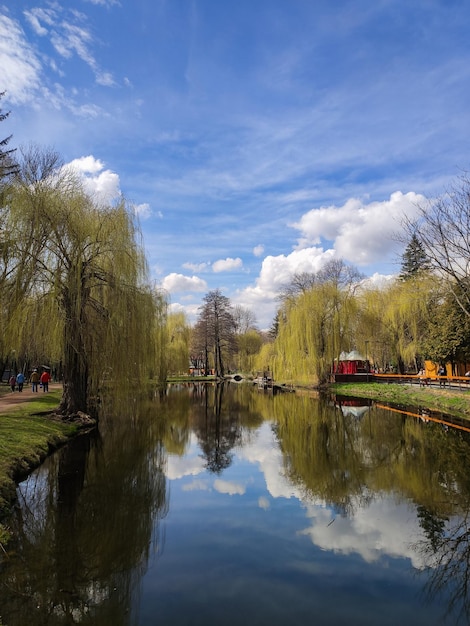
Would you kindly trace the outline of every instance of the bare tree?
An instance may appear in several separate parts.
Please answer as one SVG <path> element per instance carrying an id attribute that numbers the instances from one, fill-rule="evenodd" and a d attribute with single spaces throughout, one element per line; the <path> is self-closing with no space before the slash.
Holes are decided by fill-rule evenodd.
<path id="1" fill-rule="evenodd" d="M 244 307 L 240 305 L 236 305 L 233 309 L 233 316 L 235 324 L 235 332 L 239 335 L 247 333 L 250 330 L 257 330 L 257 321 L 255 313 L 250 309 Z"/>
<path id="2" fill-rule="evenodd" d="M 235 338 L 235 321 L 233 315 L 233 310 L 229 299 L 221 293 L 220 289 L 216 289 L 207 293 L 203 300 L 204 304 L 200 307 L 201 313 L 200 312 L 199 322 L 203 322 L 205 329 L 207 340 L 207 345 L 212 347 L 212 351 L 214 362 L 215 373 L 217 377 L 223 377 L 225 374 L 225 357 L 228 357 L 233 351 L 235 347 L 234 336 Z"/>
<path id="3" fill-rule="evenodd" d="M 448 279 L 450 288 L 456 301 L 466 315 L 470 317 L 470 177 L 466 174 L 457 179 L 456 183 L 445 193 L 440 197 L 419 208 L 419 215 L 417 221 L 406 220 L 404 226 L 408 236 L 416 236 L 423 248 L 432 270 L 441 276 Z"/>
<path id="4" fill-rule="evenodd" d="M 308 272 L 295 273 L 292 277 L 288 285 L 283 288 L 278 299 L 285 301 L 293 299 L 297 296 L 307 292 L 316 286 L 328 283 L 336 285 L 339 288 L 352 287 L 358 284 L 365 276 L 355 267 L 347 264 L 341 259 L 332 259 L 325 264 L 319 271 L 314 273 Z"/>

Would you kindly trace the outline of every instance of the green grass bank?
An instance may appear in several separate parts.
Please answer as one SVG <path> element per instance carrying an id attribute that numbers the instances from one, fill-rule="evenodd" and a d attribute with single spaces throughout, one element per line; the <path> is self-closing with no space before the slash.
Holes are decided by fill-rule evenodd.
<path id="1" fill-rule="evenodd" d="M 45 394 L 38 395 L 37 399 L 27 401 L 0 414 L 0 516 L 7 511 L 15 496 L 16 481 L 27 474 L 41 463 L 52 450 L 57 448 L 78 432 L 77 425 L 64 423 L 59 419 L 54 419 L 47 416 L 58 406 L 62 390 L 55 390 Z"/>
<path id="2" fill-rule="evenodd" d="M 452 389 L 419 387 L 415 385 L 370 383 L 334 383 L 329 388 L 333 393 L 344 396 L 350 396 L 373 399 L 373 400 L 409 406 L 426 408 L 430 410 L 439 411 L 458 417 L 470 419 L 470 391 L 450 390 Z"/>

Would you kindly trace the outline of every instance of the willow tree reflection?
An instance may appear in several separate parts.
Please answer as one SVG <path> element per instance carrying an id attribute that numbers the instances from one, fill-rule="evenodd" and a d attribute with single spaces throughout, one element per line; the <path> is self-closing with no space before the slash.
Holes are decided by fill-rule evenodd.
<path id="1" fill-rule="evenodd" d="M 359 417 L 340 406 L 327 401 L 315 402 L 310 398 L 299 398 L 294 402 L 287 396 L 276 400 L 276 431 L 283 454 L 286 475 L 303 493 L 307 501 L 320 499 L 344 515 L 353 516 L 356 509 L 385 493 L 392 494 L 397 501 L 414 502 L 416 506 L 416 516 L 423 532 L 422 542 L 411 547 L 426 558 L 429 568 L 426 573 L 430 576 L 427 588 L 430 598 L 442 592 L 448 599 L 449 614 L 458 610 L 464 620 L 470 620 L 470 477 L 467 469 L 470 462 L 470 440 L 467 434 L 424 420 L 372 406 Z"/>
<path id="2" fill-rule="evenodd" d="M 27 481 L 20 488 L 20 504 L 13 522 L 18 536 L 16 553 L 3 563 L 0 580 L 6 599 L 2 604 L 0 616 L 10 626 L 25 624 L 69 624 L 87 621 L 96 625 L 127 625 L 136 622 L 133 606 L 150 553 L 160 548 L 159 521 L 167 512 L 166 482 L 163 471 L 165 461 L 160 441 L 163 426 L 155 416 L 155 406 L 128 397 L 123 403 L 116 399 L 105 408 L 101 419 L 102 439 L 88 440 L 81 438 L 55 455 Z"/>

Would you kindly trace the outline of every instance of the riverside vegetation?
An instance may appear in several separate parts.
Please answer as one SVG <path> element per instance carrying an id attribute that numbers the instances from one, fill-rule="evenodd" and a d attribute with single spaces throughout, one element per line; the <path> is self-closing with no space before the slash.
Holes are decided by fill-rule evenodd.
<path id="1" fill-rule="evenodd" d="M 0 515 L 6 513 L 15 496 L 16 481 L 27 474 L 34 468 L 38 466 L 50 452 L 65 443 L 78 432 L 78 426 L 74 424 L 68 424 L 52 416 L 52 412 L 56 409 L 59 403 L 61 394 L 61 390 L 54 390 L 46 394 L 39 395 L 37 399 L 31 400 L 23 403 L 2 414 L 0 418 Z M 0 545 L 4 545 L 9 539 L 9 530 L 0 524 Z"/>
<path id="2" fill-rule="evenodd" d="M 454 390 L 442 388 L 420 388 L 414 385 L 371 383 L 337 383 L 330 386 L 331 391 L 339 395 L 366 398 L 401 405 L 413 406 L 446 413 L 453 416 L 470 418 L 470 400 L 469 391 Z"/>

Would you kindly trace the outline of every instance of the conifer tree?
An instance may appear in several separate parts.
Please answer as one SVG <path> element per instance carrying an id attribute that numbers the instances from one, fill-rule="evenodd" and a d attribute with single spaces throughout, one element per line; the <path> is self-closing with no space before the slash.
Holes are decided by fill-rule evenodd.
<path id="1" fill-rule="evenodd" d="M 8 144 L 12 137 L 12 135 L 10 135 L 0 141 L 0 183 L 7 177 L 13 174 L 17 171 L 18 167 L 13 157 L 15 149 L 6 149 Z M 11 112 L 4 112 L 0 107 L 0 122 L 6 120 Z M 5 92 L 0 92 L 0 99 L 4 97 Z"/>
<path id="2" fill-rule="evenodd" d="M 430 266 L 424 247 L 415 232 L 413 233 L 409 242 L 402 256 L 402 260 L 401 271 L 399 277 L 402 280 L 406 280 L 412 277 L 416 277 L 418 273 L 429 270 Z"/>

